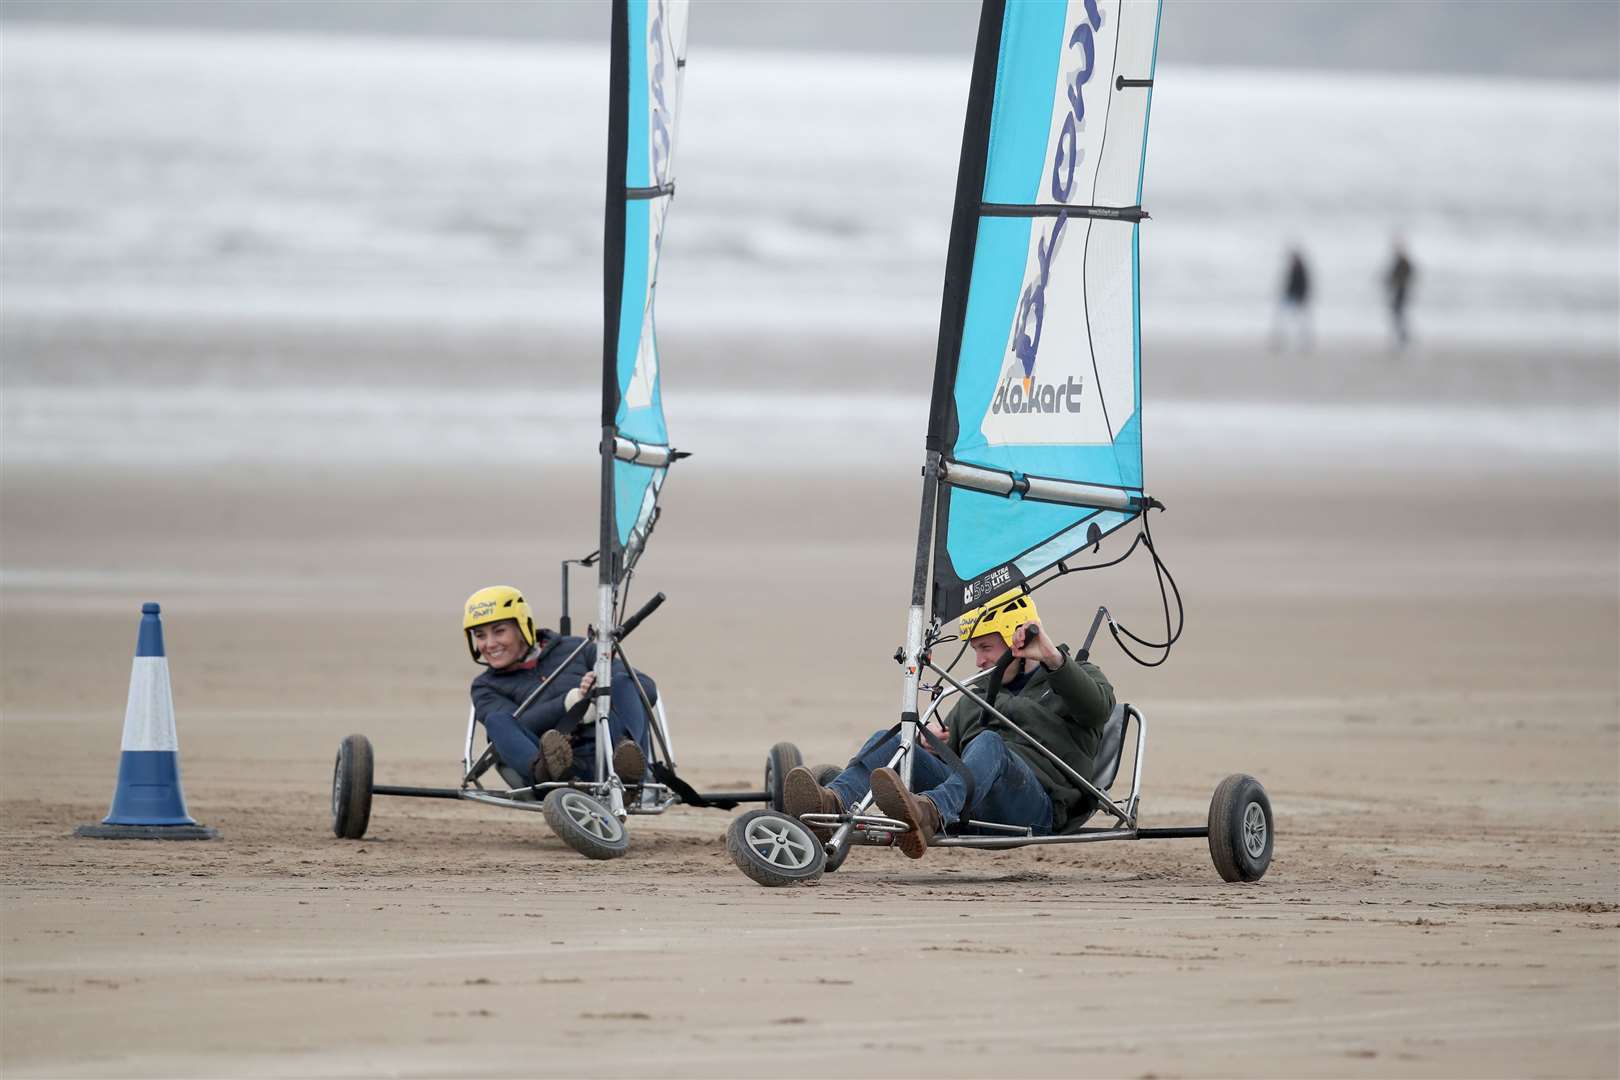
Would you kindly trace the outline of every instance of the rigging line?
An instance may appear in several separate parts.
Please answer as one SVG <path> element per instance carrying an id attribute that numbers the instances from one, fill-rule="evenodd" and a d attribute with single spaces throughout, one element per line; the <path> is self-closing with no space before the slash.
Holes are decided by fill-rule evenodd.
<path id="1" fill-rule="evenodd" d="M 1090 252 L 1091 226 L 1088 221 L 1082 252 L 1082 295 L 1085 299 L 1085 321 L 1088 350 L 1090 354 L 1098 400 L 1103 412 L 1106 429 L 1109 433 L 1110 447 L 1117 460 L 1117 447 L 1103 382 L 1097 362 L 1096 351 L 1092 328 L 1090 300 L 1086 290 Z M 1091 199 L 1094 205 L 1101 176 L 1101 165 L 1105 156 L 1112 106 L 1112 95 L 1105 95 L 1105 106 L 1102 137 L 1099 143 L 1091 193 Z M 1118 56 L 1121 34 L 1116 26 L 1114 50 L 1109 70 L 1117 70 Z M 1133 296 L 1136 287 L 1133 282 Z"/>
<path id="2" fill-rule="evenodd" d="M 1162 643 L 1150 642 L 1110 619 L 1109 624 L 1110 632 L 1120 649 L 1132 660 L 1145 667 L 1156 667 L 1168 661 L 1171 648 L 1178 640 L 1185 626 L 1185 609 L 1179 590 L 1152 543 L 1149 525 L 1144 517 L 1142 535 L 1153 558 L 1161 592 L 1161 598 L 1166 624 L 1166 641 Z M 1147 660 L 1137 655 L 1125 644 L 1121 634 L 1149 649 L 1163 650 L 1163 655 L 1154 660 Z M 1174 594 L 1177 614 L 1173 625 L 1171 620 L 1169 597 Z M 1169 592 L 1165 591 L 1167 581 L 1169 586 Z"/>
<path id="3" fill-rule="evenodd" d="M 1143 532 L 1139 532 L 1124 552 L 1108 561 L 1076 567 L 1067 566 L 1060 559 L 1057 572 L 1042 580 L 1032 583 L 1027 580 L 1021 585 L 1022 595 L 1030 595 L 1037 590 L 1068 574 L 1109 568 L 1124 563 L 1144 541 Z M 966 634 L 961 636 L 962 645 L 956 654 L 945 667 L 946 671 L 953 670 L 967 649 L 978 623 L 984 617 L 982 613 Z M 945 638 L 929 644 L 945 643 Z M 1146 520 L 1144 515 L 1143 524 L 1146 531 Z M 1152 550 L 1150 541 L 1147 546 Z"/>
<path id="4" fill-rule="evenodd" d="M 634 573 L 633 567 L 626 569 L 619 586 L 619 608 L 614 617 L 615 626 L 622 625 L 628 605 L 630 583 Z"/>

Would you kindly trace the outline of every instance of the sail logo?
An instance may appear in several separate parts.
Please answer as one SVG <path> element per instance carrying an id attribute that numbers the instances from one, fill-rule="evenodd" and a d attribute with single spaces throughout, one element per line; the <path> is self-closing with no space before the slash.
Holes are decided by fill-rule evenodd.
<path id="1" fill-rule="evenodd" d="M 1069 105 L 1057 138 L 1049 187 L 1052 201 L 1066 205 L 1074 193 L 1075 173 L 1084 156 L 1084 148 L 1077 146 L 1086 115 L 1084 89 L 1096 71 L 1095 33 L 1104 21 L 1095 0 L 1084 0 L 1084 16 L 1068 37 L 1068 48 L 1081 50 L 1081 63 L 1064 77 L 1065 95 Z M 1045 317 L 1047 287 L 1053 262 L 1062 241 L 1068 216 L 1060 211 L 1053 222 L 1050 232 L 1038 241 L 1035 280 L 1026 282 L 1014 324 L 1010 349 L 1022 367 L 1024 396 L 1030 396 Z"/>
<path id="2" fill-rule="evenodd" d="M 649 75 L 649 87 L 651 99 L 650 118 L 651 164 L 652 186 L 661 186 L 667 182 L 672 146 L 672 134 L 668 120 L 669 110 L 664 91 L 665 55 L 663 32 L 666 25 L 666 14 L 663 0 L 659 0 L 650 23 L 648 35 L 648 51 L 656 59 Z"/>
<path id="3" fill-rule="evenodd" d="M 674 43 L 669 34 L 670 24 L 665 3 L 659 0 L 652 9 L 647 32 L 648 68 L 649 186 L 662 188 L 669 183 L 673 145 L 673 118 L 666 92 L 665 76 L 669 65 L 665 60 L 674 60 Z M 648 199 L 648 282 L 635 363 L 623 393 L 624 404 L 629 409 L 647 408 L 654 403 L 658 369 L 653 307 L 664 220 L 668 205 L 666 198 Z"/>
<path id="4" fill-rule="evenodd" d="M 974 605 L 982 598 L 996 595 L 1012 582 L 1012 572 L 1010 566 L 1003 566 L 990 572 L 965 586 L 963 592 L 963 603 L 970 607 Z"/>
<path id="5" fill-rule="evenodd" d="M 1080 243 L 1087 241 L 1086 221 L 1072 226 L 1068 205 L 1089 203 L 1087 157 L 1095 153 L 1096 133 L 1087 134 L 1087 101 L 1106 80 L 1096 76 L 1100 66 L 1106 69 L 1112 46 L 1098 37 L 1106 21 L 1098 0 L 1074 0 L 1069 6 L 1072 22 L 1065 26 L 1064 47 L 1055 76 L 1045 158 L 1037 177 L 1035 202 L 1057 206 L 1056 214 L 1036 217 L 999 374 L 979 428 L 988 443 L 998 445 L 1092 442 L 1098 440 L 1098 384 L 1090 372 L 1092 348 L 1084 287 L 1085 268 L 1077 258 L 1061 264 L 1058 256 L 1071 234 L 1080 230 Z M 1043 349 L 1053 355 L 1041 364 Z"/>
<path id="6" fill-rule="evenodd" d="M 998 387 L 991 404 L 991 414 L 1014 413 L 1054 413 L 1061 410 L 1077 414 L 1081 409 L 1081 396 L 1083 381 L 1066 376 L 1063 384 L 1050 383 L 1042 384 L 1030 379 L 1019 381 L 1005 379 Z"/>

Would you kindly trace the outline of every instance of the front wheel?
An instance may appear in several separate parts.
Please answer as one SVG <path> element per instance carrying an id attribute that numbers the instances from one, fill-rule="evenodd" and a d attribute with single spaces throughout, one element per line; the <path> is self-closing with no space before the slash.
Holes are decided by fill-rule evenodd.
<path id="1" fill-rule="evenodd" d="M 768 796 L 768 804 L 771 809 L 780 812 L 783 808 L 783 788 L 786 774 L 793 769 L 803 765 L 803 757 L 796 745 L 790 742 L 780 742 L 772 747 L 768 752 L 765 770 L 764 789 Z"/>
<path id="2" fill-rule="evenodd" d="M 581 791 L 560 787 L 549 792 L 542 803 L 543 816 L 556 835 L 576 851 L 588 858 L 606 861 L 622 856 L 628 849 L 628 834 L 622 822 L 602 803 Z"/>
<path id="3" fill-rule="evenodd" d="M 813 881 L 820 877 L 824 869 L 824 853 L 820 842 L 796 819 L 768 810 L 761 809 L 749 812 L 733 820 L 727 831 L 727 850 L 734 863 L 746 875 L 761 885 L 775 887 Z"/>
<path id="4" fill-rule="evenodd" d="M 1224 881 L 1257 881 L 1266 873 L 1272 857 L 1274 834 L 1272 812 L 1268 796 L 1258 780 L 1245 774 L 1235 774 L 1223 779 L 1212 797 L 1209 814 L 1209 847 L 1215 867 Z"/>
<path id="5" fill-rule="evenodd" d="M 347 839 L 361 839 L 367 830 L 372 797 L 374 758 L 372 746 L 366 736 L 354 734 L 343 739 L 336 757 L 332 779 L 331 804 L 332 827 L 335 837 Z"/>

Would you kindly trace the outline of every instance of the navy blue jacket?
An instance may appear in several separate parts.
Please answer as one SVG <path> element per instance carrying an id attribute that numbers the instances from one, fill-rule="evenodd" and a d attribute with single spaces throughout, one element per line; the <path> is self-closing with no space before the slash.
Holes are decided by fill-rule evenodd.
<path id="1" fill-rule="evenodd" d="M 538 656 L 534 665 L 520 664 L 501 670 L 487 669 L 474 679 L 470 688 L 477 721 L 487 724 L 488 718 L 499 713 L 511 714 L 548 677 L 556 673 L 541 695 L 516 721 L 536 734 L 556 727 L 564 720 L 564 699 L 596 665 L 596 645 L 578 636 L 563 637 L 541 629 Z M 653 701 L 657 700 L 656 686 L 650 678 L 638 672 L 642 684 Z M 615 682 L 630 677 L 623 663 L 616 662 L 613 669 Z"/>

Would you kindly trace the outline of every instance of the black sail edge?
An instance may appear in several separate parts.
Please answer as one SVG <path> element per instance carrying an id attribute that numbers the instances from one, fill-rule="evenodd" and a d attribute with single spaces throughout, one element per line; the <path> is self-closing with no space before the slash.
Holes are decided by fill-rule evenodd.
<path id="1" fill-rule="evenodd" d="M 966 112 L 942 296 L 941 315 L 926 442 L 929 464 L 925 471 L 922 511 L 911 603 L 937 609 L 938 567 L 933 575 L 928 572 L 948 514 L 950 489 L 938 481 L 938 461 L 956 438 L 958 424 L 953 393 L 964 326 L 988 156 L 988 145 L 1006 0 L 986 0 L 982 5 Z"/>
<path id="2" fill-rule="evenodd" d="M 617 357 L 622 307 L 626 219 L 626 174 L 628 154 L 629 68 L 629 16 L 627 0 L 612 0 L 606 193 L 604 239 L 604 336 L 602 382 L 599 582 L 604 585 L 617 585 L 620 557 L 614 523 L 614 431 L 619 403 Z"/>

